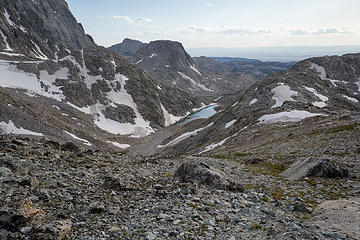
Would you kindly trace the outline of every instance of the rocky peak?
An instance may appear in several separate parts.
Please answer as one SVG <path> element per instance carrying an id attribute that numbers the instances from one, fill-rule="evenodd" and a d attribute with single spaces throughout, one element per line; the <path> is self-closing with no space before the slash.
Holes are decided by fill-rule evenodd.
<path id="1" fill-rule="evenodd" d="M 116 44 L 108 48 L 113 51 L 114 51 L 127 58 L 131 58 L 137 51 L 147 45 L 147 44 L 140 41 L 127 38 L 125 38 L 122 43 Z"/>
<path id="2" fill-rule="evenodd" d="M 85 34 L 83 27 L 76 20 L 70 11 L 67 3 L 63 0 L 20 0 L 16 1 L 6 0 L 0 0 L 0 17 L 3 21 L 0 21 L 0 42 L 1 54 L 5 56 L 14 56 L 31 59 L 52 59 L 64 56 L 73 50 L 78 50 L 94 45 L 92 38 Z"/>

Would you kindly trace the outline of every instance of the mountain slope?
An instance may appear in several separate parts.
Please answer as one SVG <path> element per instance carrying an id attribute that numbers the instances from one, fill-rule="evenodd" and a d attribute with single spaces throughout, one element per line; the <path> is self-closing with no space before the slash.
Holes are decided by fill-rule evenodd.
<path id="1" fill-rule="evenodd" d="M 218 95 L 234 93 L 234 89 L 244 88 L 249 86 L 257 80 L 244 74 L 231 75 L 226 72 L 220 74 L 213 70 L 203 68 L 204 72 L 198 69 L 202 66 L 196 63 L 185 50 L 181 43 L 167 40 L 152 41 L 147 45 L 136 52 L 133 58 L 133 62 L 150 74 L 150 75 L 166 85 L 176 87 L 184 91 L 199 95 Z"/>
<path id="2" fill-rule="evenodd" d="M 125 38 L 122 43 L 116 44 L 108 48 L 108 49 L 113 51 L 116 52 L 122 56 L 126 58 L 132 58 L 137 51 L 142 48 L 146 46 L 147 44 L 137 40 L 133 40 L 128 38 Z"/>
<path id="3" fill-rule="evenodd" d="M 257 146 L 284 136 L 291 133 L 285 129 L 294 128 L 305 140 L 308 135 L 322 127 L 326 129 L 346 123 L 356 127 L 356 117 L 360 110 L 360 54 L 350 54 L 342 56 L 322 57 L 308 59 L 300 62 L 286 72 L 269 75 L 263 82 L 254 85 L 244 94 L 239 94 L 234 101 L 232 106 L 214 116 L 202 125 L 204 126 L 211 125 L 194 136 L 172 148 L 179 152 L 206 153 L 212 151 L 234 151 L 247 147 L 241 143 L 248 142 L 249 146 Z M 356 139 L 349 141 L 356 145 Z M 337 142 L 338 148 L 342 142 Z"/>
<path id="4" fill-rule="evenodd" d="M 62 0 L 51 0 L 41 1 L 24 0 L 12 2 L 1 0 L 1 6 L 7 6 L 0 15 L 7 22 L 1 22 L 2 36 L 0 71 L 1 71 L 0 90 L 0 127 L 4 133 L 33 133 L 29 135 L 45 136 L 61 139 L 74 139 L 86 145 L 109 146 L 108 141 L 116 143 L 112 145 L 123 147 L 116 140 L 133 142 L 136 140 L 123 136 L 139 137 L 147 135 L 162 127 L 172 124 L 187 114 L 193 109 L 200 106 L 200 100 L 177 89 L 165 86 L 153 79 L 142 70 L 115 53 L 104 48 L 96 46 L 84 32 L 69 11 L 66 3 Z M 33 23 L 37 21 L 44 24 L 28 27 Z M 56 27 L 52 29 L 52 18 Z M 44 19 L 49 19 L 49 23 L 43 23 Z M 16 37 L 18 32 L 22 32 L 20 37 Z M 65 34 L 69 32 L 69 39 Z"/>

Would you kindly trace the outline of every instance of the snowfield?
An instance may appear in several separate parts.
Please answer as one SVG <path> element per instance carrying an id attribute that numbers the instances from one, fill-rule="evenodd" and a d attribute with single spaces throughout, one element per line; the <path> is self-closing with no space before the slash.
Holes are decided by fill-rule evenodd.
<path id="1" fill-rule="evenodd" d="M 282 112 L 274 114 L 271 114 L 265 115 L 258 119 L 260 125 L 261 124 L 269 124 L 279 122 L 297 122 L 301 121 L 306 118 L 318 116 L 326 116 L 326 114 L 316 113 L 311 113 L 307 111 L 292 110 L 294 111 L 286 112 Z"/>
<path id="2" fill-rule="evenodd" d="M 197 82 L 185 74 L 181 72 L 178 71 L 178 72 L 181 76 L 183 78 L 190 81 L 191 84 L 203 90 L 210 92 L 214 92 L 214 90 L 209 89 L 205 86 Z"/>
<path id="3" fill-rule="evenodd" d="M 42 136 L 43 136 L 43 134 L 35 132 L 25 129 L 21 127 L 16 127 L 14 123 L 10 120 L 9 119 L 8 123 L 4 122 L 6 121 L 0 122 L 0 132 L 7 134 L 24 135 Z"/>
<path id="4" fill-rule="evenodd" d="M 271 90 L 271 91 L 274 95 L 271 98 L 277 102 L 270 108 L 276 108 L 280 107 L 287 101 L 297 102 L 296 101 L 296 100 L 291 97 L 299 95 L 298 94 L 298 92 L 294 91 L 291 90 L 290 87 L 282 83 L 279 83 L 279 86 L 278 86 Z"/>

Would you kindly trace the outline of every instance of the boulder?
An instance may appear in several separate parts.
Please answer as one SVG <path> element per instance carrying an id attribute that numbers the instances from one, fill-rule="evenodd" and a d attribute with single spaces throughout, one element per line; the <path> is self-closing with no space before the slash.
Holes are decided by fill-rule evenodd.
<path id="1" fill-rule="evenodd" d="M 293 164 L 286 170 L 280 174 L 282 176 L 292 181 L 299 180 L 303 177 L 314 176 L 314 177 L 337 178 L 344 178 L 349 176 L 349 171 L 341 167 L 337 166 L 328 159 L 320 158 L 309 158 L 305 159 L 301 159 L 297 161 Z"/>
<path id="2" fill-rule="evenodd" d="M 187 162 L 182 164 L 175 172 L 174 177 L 175 178 L 182 182 L 188 183 L 189 182 L 193 183 L 197 183 L 205 185 L 211 188 L 234 191 L 243 191 L 243 187 L 238 183 L 228 177 L 224 173 L 219 170 L 212 167 L 204 163 L 191 163 Z"/>
<path id="3" fill-rule="evenodd" d="M 116 191 L 134 191 L 138 190 L 137 186 L 133 186 L 135 185 L 129 183 L 118 177 L 111 176 L 107 176 L 103 184 L 103 187 Z"/>
<path id="4" fill-rule="evenodd" d="M 64 151 L 76 152 L 77 153 L 81 151 L 80 147 L 78 147 L 75 143 L 71 142 L 66 142 L 65 144 L 61 145 L 61 150 Z"/>
<path id="5" fill-rule="evenodd" d="M 355 239 L 360 239 L 360 198 L 353 198 L 351 199 L 342 199 L 336 200 L 326 201 L 317 206 L 313 212 L 312 216 L 309 221 L 314 224 L 318 226 L 322 231 L 327 232 L 337 232 L 345 234 Z"/>

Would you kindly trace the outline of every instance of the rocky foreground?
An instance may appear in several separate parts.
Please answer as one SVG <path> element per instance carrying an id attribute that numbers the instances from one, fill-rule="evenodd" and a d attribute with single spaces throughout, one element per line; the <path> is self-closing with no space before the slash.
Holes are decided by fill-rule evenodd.
<path id="1" fill-rule="evenodd" d="M 298 159 L 289 157 L 288 164 L 278 164 L 250 154 L 234 154 L 232 158 L 217 157 L 211 158 L 189 156 L 179 157 L 131 157 L 123 153 L 110 154 L 105 152 L 81 149 L 72 143 L 61 144 L 44 139 L 33 139 L 8 136 L 1 136 L 0 144 L 0 239 L 200 239 L 360 239 L 360 203 L 359 172 L 342 165 L 337 165 L 330 159 L 306 159 L 300 163 Z M 297 174 L 293 179 L 293 170 Z M 299 170 L 303 174 L 299 178 Z"/>

